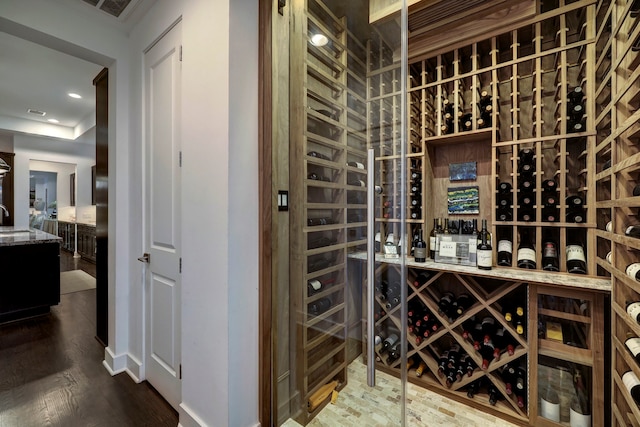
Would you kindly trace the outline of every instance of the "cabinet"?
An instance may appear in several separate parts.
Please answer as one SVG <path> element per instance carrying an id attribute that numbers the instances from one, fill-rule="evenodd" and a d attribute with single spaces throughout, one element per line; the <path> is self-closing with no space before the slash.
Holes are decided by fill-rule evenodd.
<path id="1" fill-rule="evenodd" d="M 96 259 L 96 231 L 95 226 L 88 225 L 84 224 L 77 224 L 77 251 L 80 256 L 88 261 L 95 263 Z"/>
<path id="2" fill-rule="evenodd" d="M 605 386 L 605 304 L 608 300 L 610 282 L 606 279 L 592 278 L 564 282 L 561 275 L 550 273 L 520 273 L 511 269 L 482 272 L 473 267 L 451 266 L 429 261 L 423 264 L 408 260 L 409 271 L 407 283 L 409 325 L 401 325 L 400 305 L 392 296 L 392 288 L 400 283 L 399 261 L 385 260 L 379 255 L 377 270 L 383 272 L 376 284 L 376 310 L 374 317 L 380 342 L 403 328 L 408 328 L 408 378 L 411 382 L 516 423 L 535 426 L 569 425 L 570 406 L 580 389 L 583 405 L 592 418 L 591 425 L 602 426 L 606 417 L 603 390 Z M 403 365 L 382 344 L 376 347 L 376 361 L 378 369 L 399 376 Z M 548 391 L 549 383 L 557 395 L 561 416 L 556 422 L 549 418 L 546 402 L 541 401 Z M 364 255 L 353 254 L 353 258 L 364 259 Z"/>
<path id="3" fill-rule="evenodd" d="M 61 249 L 71 252 L 76 252 L 76 224 L 62 221 L 58 221 L 58 236 L 62 238 Z"/>

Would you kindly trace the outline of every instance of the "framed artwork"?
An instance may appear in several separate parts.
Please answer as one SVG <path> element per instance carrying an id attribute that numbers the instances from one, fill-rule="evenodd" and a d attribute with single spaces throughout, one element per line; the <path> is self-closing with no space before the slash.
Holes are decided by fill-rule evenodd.
<path id="1" fill-rule="evenodd" d="M 457 163 L 449 164 L 449 177 L 450 181 L 476 180 L 477 176 L 477 166 L 476 162 L 466 162 L 464 163 Z"/>
<path id="2" fill-rule="evenodd" d="M 479 186 L 466 186 L 464 187 L 448 188 L 448 214 L 479 214 Z"/>

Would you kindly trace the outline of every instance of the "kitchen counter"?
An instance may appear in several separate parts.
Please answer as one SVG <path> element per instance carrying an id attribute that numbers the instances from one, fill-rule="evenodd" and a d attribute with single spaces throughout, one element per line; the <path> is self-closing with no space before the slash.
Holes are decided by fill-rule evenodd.
<path id="1" fill-rule="evenodd" d="M 61 238 L 52 234 L 47 233 L 43 231 L 34 229 L 18 228 L 11 226 L 0 226 L 0 246 L 6 246 L 29 245 L 47 243 L 52 243 L 61 242 Z"/>
<path id="2" fill-rule="evenodd" d="M 57 236 L 39 230 L 10 227 L 0 227 L 0 262 L 2 278 L 2 286 L 0 286 L 0 322 L 12 321 L 50 312 L 50 306 L 58 304 L 60 300 L 60 245 L 61 239 Z"/>

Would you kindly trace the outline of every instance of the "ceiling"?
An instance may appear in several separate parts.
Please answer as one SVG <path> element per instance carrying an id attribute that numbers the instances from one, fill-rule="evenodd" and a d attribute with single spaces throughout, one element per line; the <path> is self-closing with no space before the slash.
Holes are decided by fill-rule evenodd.
<path id="1" fill-rule="evenodd" d="M 89 124 L 95 123 L 95 89 L 92 82 L 103 67 L 15 36 L 0 30 L 0 132 L 26 133 L 74 140 Z M 126 34 L 157 0 L 52 0 L 60 4 L 60 8 L 70 8 L 87 19 L 101 25 L 109 25 Z M 69 97 L 67 93 L 76 93 L 82 96 L 80 100 Z M 29 109 L 45 112 L 44 116 L 27 112 Z M 57 124 L 49 123 L 49 119 L 59 120 Z"/>

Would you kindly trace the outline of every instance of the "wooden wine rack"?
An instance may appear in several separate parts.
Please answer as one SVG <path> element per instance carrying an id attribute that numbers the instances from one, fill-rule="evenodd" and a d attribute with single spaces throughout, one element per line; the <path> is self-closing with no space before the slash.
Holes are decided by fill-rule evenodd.
<path id="1" fill-rule="evenodd" d="M 299 393 L 292 405 L 293 417 L 304 426 L 328 403 L 328 399 L 312 411 L 307 409 L 309 398 L 327 384 L 337 380 L 339 390 L 347 383 L 347 318 L 346 261 L 347 251 L 366 246 L 366 189 L 359 183 L 366 180 L 367 170 L 346 165 L 351 162 L 366 163 L 366 47 L 349 32 L 345 18 L 340 18 L 320 0 L 306 0 L 292 4 L 290 88 L 290 136 L 296 142 L 290 152 L 291 195 L 290 212 L 290 265 L 291 299 L 296 321 L 296 336 L 295 387 Z M 313 278 L 327 284 L 319 292 L 309 295 L 306 284 Z M 313 45 L 310 37 L 318 32 L 328 37 L 325 45 Z M 331 301 L 328 307 L 320 312 L 312 312 L 312 306 L 324 299 Z"/>
<path id="2" fill-rule="evenodd" d="M 640 367 L 623 344 L 629 336 L 640 337 L 640 326 L 626 312 L 627 302 L 640 300 L 640 283 L 625 274 L 626 266 L 640 259 L 640 240 L 625 236 L 625 227 L 639 223 L 638 212 L 640 197 L 633 196 L 633 190 L 640 178 L 640 67 L 640 55 L 637 50 L 640 42 L 640 28 L 638 16 L 640 5 L 632 1 L 602 1 L 597 4 L 596 22 L 597 26 L 596 45 L 595 95 L 597 100 L 595 154 L 597 161 L 595 178 L 597 221 L 595 236 L 598 251 L 597 264 L 599 274 L 612 279 L 612 337 L 612 426 L 640 426 L 640 409 L 622 383 L 621 376 L 630 370 L 640 376 Z M 611 232 L 606 230 L 606 225 L 611 220 Z M 606 258 L 607 252 L 611 252 L 610 263 Z M 608 160 L 611 166 L 603 168 Z"/>

